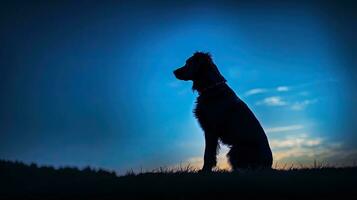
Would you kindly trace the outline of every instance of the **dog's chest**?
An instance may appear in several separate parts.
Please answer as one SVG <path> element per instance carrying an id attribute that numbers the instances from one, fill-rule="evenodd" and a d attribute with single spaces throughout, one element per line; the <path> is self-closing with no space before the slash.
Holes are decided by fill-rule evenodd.
<path id="1" fill-rule="evenodd" d="M 223 117 L 227 114 L 224 113 L 227 111 L 227 105 L 226 105 L 220 100 L 216 100 L 212 101 L 198 101 L 194 110 L 194 114 L 195 116 L 198 120 L 202 128 L 217 126 L 223 121 Z"/>

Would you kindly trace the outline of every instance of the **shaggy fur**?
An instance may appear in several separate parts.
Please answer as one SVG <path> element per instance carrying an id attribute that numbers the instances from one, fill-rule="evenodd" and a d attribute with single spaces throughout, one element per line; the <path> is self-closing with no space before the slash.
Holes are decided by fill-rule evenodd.
<path id="1" fill-rule="evenodd" d="M 259 168 L 271 168 L 273 159 L 271 150 L 265 133 L 259 122 L 247 105 L 242 101 L 226 83 L 225 79 L 221 74 L 216 66 L 213 62 L 209 53 L 196 52 L 193 56 L 189 58 L 184 66 L 174 71 L 176 78 L 187 81 L 189 80 L 193 81 L 193 90 L 197 90 L 199 94 L 196 106 L 194 113 L 200 124 L 204 132 L 205 138 L 205 142 L 204 165 L 202 170 L 207 171 L 211 171 L 216 164 L 216 157 L 219 146 L 219 140 L 230 147 L 230 151 L 227 155 L 230 163 L 233 169 L 245 169 L 250 168 L 254 169 Z"/>

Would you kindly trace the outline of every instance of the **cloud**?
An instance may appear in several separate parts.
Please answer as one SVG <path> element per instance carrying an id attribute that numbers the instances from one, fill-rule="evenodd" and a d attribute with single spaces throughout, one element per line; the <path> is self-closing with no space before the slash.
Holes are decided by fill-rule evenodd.
<path id="1" fill-rule="evenodd" d="M 327 79 L 325 80 L 316 80 L 311 82 L 307 82 L 302 84 L 292 85 L 282 85 L 277 87 L 271 88 L 255 88 L 251 89 L 246 92 L 245 91 L 245 96 L 251 96 L 257 94 L 267 93 L 282 92 L 298 91 L 303 89 L 307 87 L 311 87 L 313 85 L 317 85 L 323 83 L 331 82 L 335 82 L 338 80 L 331 79 Z M 309 92 L 307 91 L 302 91 L 298 93 L 297 94 L 301 96 L 305 96 L 309 95 Z"/>
<path id="2" fill-rule="evenodd" d="M 271 97 L 264 98 L 262 101 L 257 102 L 257 105 L 261 105 L 274 106 L 283 106 L 289 104 L 280 97 L 278 96 L 273 96 Z"/>
<path id="3" fill-rule="evenodd" d="M 256 105 L 275 106 L 289 106 L 289 108 L 295 111 L 299 111 L 304 109 L 308 106 L 316 103 L 318 100 L 317 98 L 313 99 L 307 99 L 299 101 L 291 102 L 286 101 L 280 96 L 270 96 L 272 97 L 267 97 L 261 100 L 256 102 Z"/>
<path id="4" fill-rule="evenodd" d="M 274 161 L 273 168 L 284 168 L 288 165 L 294 164 L 295 167 L 301 167 L 300 164 L 306 167 L 313 166 L 314 162 L 337 165 L 341 166 L 348 165 L 357 158 L 357 150 L 353 149 L 347 149 L 343 148 L 343 144 L 337 141 L 330 141 L 325 138 L 319 137 L 315 137 L 306 133 L 302 133 L 297 135 L 268 140 L 272 149 Z M 203 155 L 190 158 L 178 165 L 174 165 L 173 168 L 180 166 L 184 167 L 188 165 L 195 169 L 200 169 L 203 165 Z M 217 169 L 230 169 L 226 155 L 229 149 L 225 146 L 221 146 L 220 154 L 217 157 Z"/>
<path id="5" fill-rule="evenodd" d="M 277 90 L 275 91 L 281 92 L 285 92 L 290 90 L 290 87 L 286 86 L 278 86 L 278 87 L 274 89 L 270 88 L 271 89 L 261 88 L 254 88 L 249 90 L 244 94 L 246 97 L 258 94 L 268 93 L 266 92 Z"/>
<path id="6" fill-rule="evenodd" d="M 344 148 L 343 143 L 336 141 L 331 141 L 321 137 L 315 137 L 308 134 L 302 134 L 291 137 L 278 139 L 274 139 L 270 140 L 270 144 L 273 152 L 275 167 L 280 169 L 280 166 L 275 164 L 296 164 L 306 166 L 313 166 L 315 162 L 326 164 L 338 165 L 342 166 L 351 164 L 351 160 L 353 162 L 353 158 L 357 158 L 357 150 L 349 149 Z"/>
<path id="7" fill-rule="evenodd" d="M 289 148 L 308 147 L 313 147 L 321 144 L 323 140 L 321 139 L 323 138 L 313 138 L 305 136 L 305 134 L 299 136 L 297 136 L 294 138 L 278 139 L 274 139 L 270 141 L 270 144 L 272 148 Z"/>
<path id="8" fill-rule="evenodd" d="M 291 105 L 291 109 L 294 110 L 298 111 L 301 110 L 305 109 L 307 106 L 315 103 L 319 100 L 316 99 L 312 99 L 308 100 L 304 100 L 300 102 L 296 102 Z"/>
<path id="9" fill-rule="evenodd" d="M 292 131 L 299 130 L 303 129 L 303 126 L 298 124 L 294 124 L 296 125 L 283 126 L 277 127 L 267 128 L 266 131 L 268 133 L 272 133 L 283 132 Z"/>
<path id="10" fill-rule="evenodd" d="M 280 141 L 276 143 L 272 141 L 274 160 L 275 163 L 304 163 L 311 164 L 316 160 L 320 162 L 322 161 L 327 162 L 336 158 L 344 154 L 343 151 L 338 150 L 338 145 L 324 143 L 322 139 L 311 139 L 309 140 L 297 139 L 294 141 L 288 140 L 284 141 Z M 281 148 L 278 151 L 277 148 Z"/>
<path id="11" fill-rule="evenodd" d="M 275 89 L 279 92 L 285 92 L 290 90 L 290 88 L 286 86 L 280 86 Z"/>
<path id="12" fill-rule="evenodd" d="M 269 90 L 262 88 L 253 88 L 255 89 L 248 90 L 245 94 L 245 96 L 249 96 L 259 94 L 265 93 Z"/>

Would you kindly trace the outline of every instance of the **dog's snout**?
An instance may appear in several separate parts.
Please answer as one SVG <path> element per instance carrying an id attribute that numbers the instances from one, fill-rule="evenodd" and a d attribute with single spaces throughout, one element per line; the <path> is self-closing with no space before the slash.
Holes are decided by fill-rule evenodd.
<path id="1" fill-rule="evenodd" d="M 173 73 L 175 76 L 176 78 L 178 73 L 178 71 L 177 73 L 178 69 L 177 69 L 173 71 Z"/>
<path id="2" fill-rule="evenodd" d="M 174 69 L 174 74 L 177 79 L 181 80 L 185 80 L 187 79 L 183 76 L 185 75 L 184 71 L 184 67 L 180 67 L 182 68 L 179 68 L 175 70 Z"/>

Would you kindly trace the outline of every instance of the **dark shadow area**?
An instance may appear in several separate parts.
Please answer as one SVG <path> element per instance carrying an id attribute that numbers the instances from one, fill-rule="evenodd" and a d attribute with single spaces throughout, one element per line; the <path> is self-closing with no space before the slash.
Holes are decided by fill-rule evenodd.
<path id="1" fill-rule="evenodd" d="M 0 199 L 7 199 L 11 198 L 34 199 L 65 198 L 72 198 L 117 199 L 147 199 L 151 198 L 160 199 L 208 199 L 230 197 L 258 197 L 263 195 L 274 199 L 295 197 L 329 197 L 336 194 L 339 198 L 356 196 L 355 184 L 357 180 L 357 167 L 341 168 L 323 168 L 307 169 L 246 171 L 239 173 L 220 172 L 210 173 L 200 173 L 185 171 L 162 173 L 152 173 L 134 174 L 118 177 L 113 173 L 101 170 L 67 168 L 55 169 L 51 167 L 39 167 L 34 164 L 28 165 L 18 162 L 0 161 Z"/>

